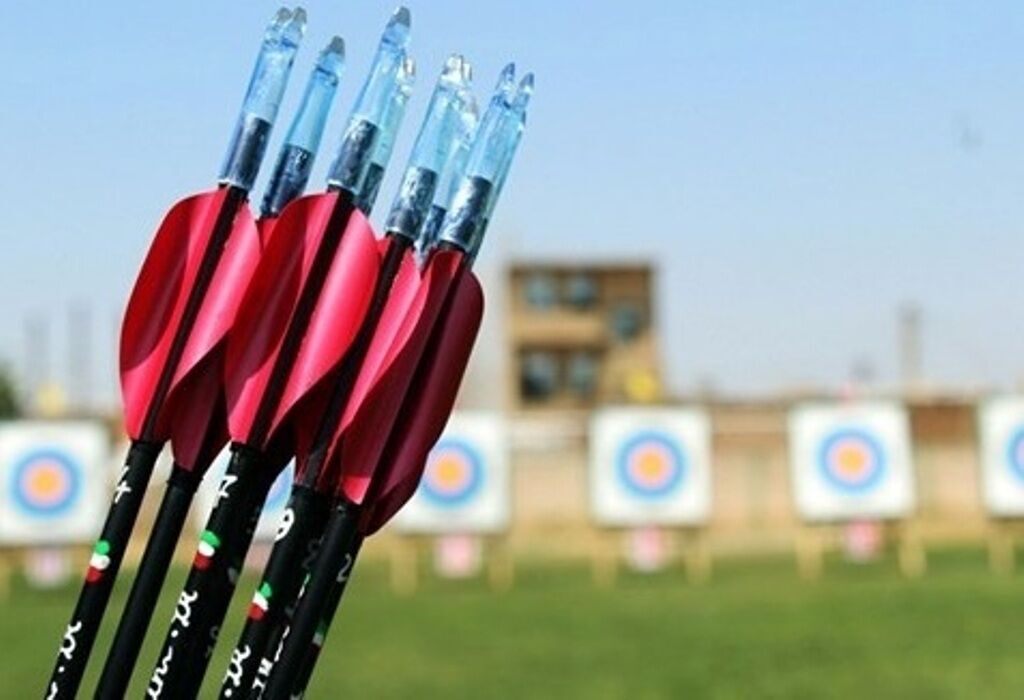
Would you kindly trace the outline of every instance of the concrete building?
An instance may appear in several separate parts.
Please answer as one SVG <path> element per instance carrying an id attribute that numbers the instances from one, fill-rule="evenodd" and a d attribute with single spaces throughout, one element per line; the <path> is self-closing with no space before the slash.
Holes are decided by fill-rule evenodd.
<path id="1" fill-rule="evenodd" d="M 654 272 L 648 263 L 578 263 L 516 262 L 507 267 L 505 297 L 508 406 L 514 411 L 584 409 L 603 404 L 656 401 L 661 395 L 661 371 L 653 296 Z"/>

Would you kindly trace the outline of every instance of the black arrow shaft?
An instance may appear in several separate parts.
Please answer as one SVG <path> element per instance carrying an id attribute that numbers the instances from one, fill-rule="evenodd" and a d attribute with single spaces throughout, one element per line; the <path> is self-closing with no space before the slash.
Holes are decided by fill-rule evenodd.
<path id="1" fill-rule="evenodd" d="M 324 495 L 297 485 L 293 490 L 273 548 L 262 576 L 243 629 L 232 655 L 220 692 L 220 697 L 225 699 L 247 697 L 256 678 L 262 658 L 267 654 L 276 631 L 286 618 L 286 611 L 293 603 L 298 594 L 304 572 L 312 563 L 327 519 L 329 503 Z"/>
<path id="2" fill-rule="evenodd" d="M 176 464 L 173 469 L 149 540 L 104 666 L 95 697 L 117 699 L 125 696 L 146 632 L 178 540 L 180 536 L 201 476 Z"/>
<path id="3" fill-rule="evenodd" d="M 338 577 L 328 596 L 314 642 L 313 647 L 304 658 L 293 686 L 293 697 L 302 697 L 305 693 L 321 654 L 322 648 L 326 641 L 326 636 L 333 621 L 336 616 L 349 581 L 364 539 L 358 535 L 353 541 L 344 561 Z"/>
<path id="4" fill-rule="evenodd" d="M 202 682 L 202 674 L 192 664 L 201 659 L 215 637 L 227 608 L 221 601 L 230 599 L 230 592 L 225 596 L 224 590 L 232 591 L 254 531 L 268 486 L 259 476 L 264 472 L 262 454 L 236 445 L 227 470 L 218 488 L 217 500 L 200 538 L 200 545 L 177 604 L 171 624 L 158 657 L 157 666 L 150 679 L 147 693 L 150 698 L 175 698 L 195 697 Z M 185 689 L 194 685 L 195 693 Z"/>
<path id="5" fill-rule="evenodd" d="M 162 444 L 134 441 L 129 450 L 121 476 L 117 484 L 110 509 L 95 548 L 88 572 L 69 624 L 66 629 L 47 688 L 46 698 L 72 698 L 76 696 L 120 567 L 129 539 L 140 509 L 145 491 L 161 449 Z"/>
<path id="6" fill-rule="evenodd" d="M 323 537 L 320 550 L 296 607 L 292 622 L 284 639 L 279 657 L 270 674 L 263 696 L 272 700 L 289 699 L 301 672 L 305 657 L 309 652 L 339 578 L 346 576 L 352 561 L 352 547 L 359 536 L 357 529 L 359 506 L 344 501 L 337 504 L 332 512 Z"/>

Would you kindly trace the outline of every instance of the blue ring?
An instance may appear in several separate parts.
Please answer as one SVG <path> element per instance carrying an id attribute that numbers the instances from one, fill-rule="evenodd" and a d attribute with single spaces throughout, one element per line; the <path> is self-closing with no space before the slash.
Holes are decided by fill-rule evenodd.
<path id="1" fill-rule="evenodd" d="M 432 452 L 439 455 L 442 451 L 453 451 L 461 453 L 469 465 L 469 479 L 467 484 L 460 490 L 453 493 L 445 493 L 435 490 L 425 477 L 421 482 L 421 490 L 424 497 L 435 506 L 443 508 L 458 508 L 474 498 L 483 487 L 485 479 L 482 459 L 478 451 L 468 442 L 455 438 L 447 438 L 439 442 Z"/>
<path id="2" fill-rule="evenodd" d="M 819 470 L 827 482 L 838 490 L 853 494 L 862 494 L 874 489 L 884 477 L 886 469 L 885 453 L 879 441 L 872 434 L 860 429 L 848 429 L 844 428 L 835 431 L 824 439 L 819 450 L 818 459 Z M 865 480 L 855 483 L 843 480 L 831 471 L 828 459 L 829 453 L 836 443 L 845 440 L 856 440 L 865 444 L 870 451 L 874 464 L 873 470 Z"/>
<path id="3" fill-rule="evenodd" d="M 77 501 L 81 486 L 80 466 L 63 452 L 53 448 L 44 448 L 31 451 L 19 460 L 13 468 L 9 486 L 16 506 L 27 516 L 42 518 L 59 516 L 72 509 Z M 42 506 L 29 500 L 21 488 L 21 484 L 27 470 L 40 460 L 49 460 L 58 464 L 64 470 L 69 482 L 68 492 L 62 500 L 52 505 Z"/>
<path id="4" fill-rule="evenodd" d="M 1024 481 L 1024 461 L 1019 459 L 1024 443 L 1024 426 L 1017 429 L 1015 433 L 1010 438 L 1007 450 L 1007 461 L 1011 471 L 1018 479 Z"/>
<path id="5" fill-rule="evenodd" d="M 616 456 L 616 472 L 622 486 L 634 496 L 646 500 L 660 500 L 680 487 L 686 475 L 687 461 L 682 449 L 674 437 L 658 431 L 647 430 L 635 434 L 622 444 Z M 675 471 L 666 483 L 655 488 L 645 487 L 636 483 L 629 472 L 629 456 L 636 448 L 645 443 L 654 443 L 669 452 Z"/>

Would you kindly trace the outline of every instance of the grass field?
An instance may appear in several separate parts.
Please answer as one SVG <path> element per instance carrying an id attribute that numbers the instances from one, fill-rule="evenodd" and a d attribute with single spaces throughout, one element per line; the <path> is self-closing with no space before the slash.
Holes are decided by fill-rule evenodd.
<path id="1" fill-rule="evenodd" d="M 1024 616 L 1024 577 L 997 577 L 989 573 L 980 550 L 932 554 L 928 576 L 912 582 L 899 577 L 891 560 L 862 567 L 831 561 L 823 580 L 800 582 L 790 561 L 727 563 L 718 567 L 710 584 L 688 585 L 678 571 L 649 576 L 625 575 L 614 590 L 595 589 L 583 568 L 528 568 L 522 571 L 512 592 L 493 594 L 482 583 L 428 580 L 414 597 L 397 597 L 388 590 L 383 569 L 357 570 L 338 625 L 332 632 L 309 697 L 404 698 L 873 698 L 1021 698 L 1024 687 L 1024 646 L 1019 622 Z M 0 698 L 38 697 L 75 591 L 33 592 L 18 583 L 0 609 Z M 214 697 L 251 583 L 245 581 L 211 670 L 203 697 Z M 139 697 L 170 615 L 171 592 L 157 613 L 131 697 Z M 176 593 L 184 574 L 176 570 L 166 590 Z M 101 658 L 112 630 L 105 629 L 95 654 Z M 119 611 L 125 591 L 120 587 L 112 611 Z M 96 669 L 91 667 L 85 688 L 91 693 Z"/>

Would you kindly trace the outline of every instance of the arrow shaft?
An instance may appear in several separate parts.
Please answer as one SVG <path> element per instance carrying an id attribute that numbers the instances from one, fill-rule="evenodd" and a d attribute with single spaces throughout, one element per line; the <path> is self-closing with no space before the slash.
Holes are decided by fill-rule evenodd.
<path id="1" fill-rule="evenodd" d="M 301 672 L 305 657 L 314 641 L 325 611 L 340 578 L 346 577 L 352 561 L 352 547 L 359 536 L 357 529 L 359 507 L 342 499 L 334 508 L 329 519 L 321 545 L 320 553 L 315 560 L 308 579 L 296 607 L 292 622 L 284 639 L 279 658 L 271 671 L 263 696 L 274 699 L 290 697 Z"/>
<path id="2" fill-rule="evenodd" d="M 132 441 L 107 517 L 96 545 L 87 576 L 61 644 L 47 688 L 47 698 L 72 698 L 76 696 L 103 616 L 150 478 L 163 444 L 138 441 Z"/>
<path id="3" fill-rule="evenodd" d="M 170 478 L 149 540 L 104 666 L 95 697 L 116 699 L 124 697 L 169 565 L 200 479 L 196 473 L 175 465 Z"/>
<path id="4" fill-rule="evenodd" d="M 150 698 L 195 697 L 201 684 L 204 670 L 224 616 L 247 550 L 253 536 L 263 502 L 270 485 L 266 480 L 262 454 L 254 450 L 236 446 L 224 478 L 219 487 L 217 501 L 201 536 L 199 547 L 176 607 L 174 615 L 149 683 L 148 694 Z"/>
<path id="5" fill-rule="evenodd" d="M 304 658 L 293 686 L 293 697 L 300 697 L 304 695 L 321 654 L 327 633 L 338 610 L 348 582 L 351 578 L 358 554 L 364 541 L 361 536 L 356 536 L 343 562 L 343 569 L 332 588 L 328 596 L 317 632 L 312 647 Z"/>
<path id="6" fill-rule="evenodd" d="M 220 697 L 225 699 L 247 697 L 260 670 L 260 662 L 270 648 L 274 635 L 287 616 L 287 611 L 298 595 L 304 573 L 308 570 L 318 550 L 318 546 L 328 515 L 328 501 L 323 495 L 309 488 L 295 486 L 292 491 L 283 521 L 252 603 L 242 632 L 231 658 L 231 663 L 222 685 Z"/>

